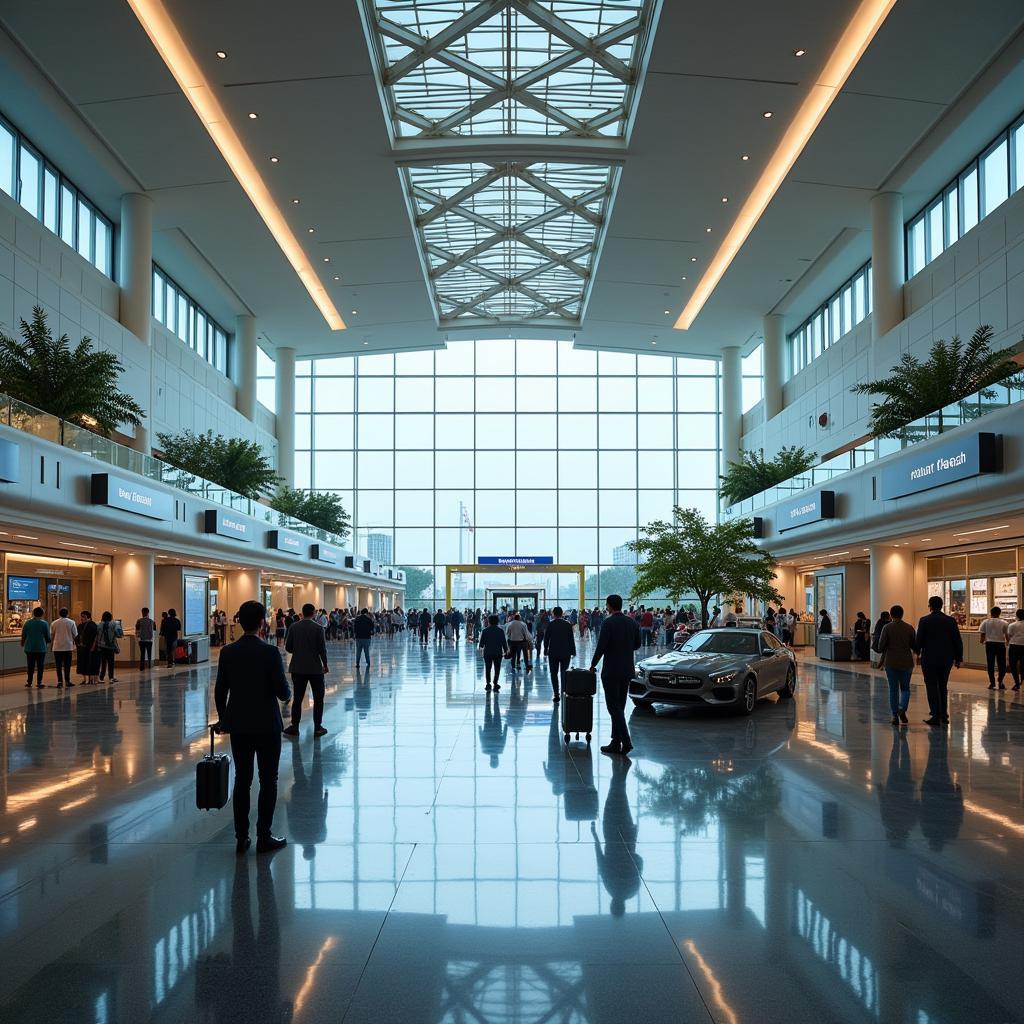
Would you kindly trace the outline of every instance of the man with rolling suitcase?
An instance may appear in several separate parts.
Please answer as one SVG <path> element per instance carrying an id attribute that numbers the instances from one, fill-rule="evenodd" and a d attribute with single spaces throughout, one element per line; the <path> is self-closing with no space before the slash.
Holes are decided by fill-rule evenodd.
<path id="1" fill-rule="evenodd" d="M 246 601 L 239 609 L 238 618 L 244 634 L 239 640 L 224 647 L 220 655 L 214 694 L 219 719 L 214 731 L 229 733 L 235 766 L 233 804 L 237 854 L 244 854 L 251 844 L 249 836 L 250 791 L 254 772 L 254 759 L 258 765 L 259 787 L 257 822 L 257 853 L 270 852 L 286 846 L 286 839 L 272 836 L 271 829 L 277 796 L 278 765 L 281 752 L 283 724 L 279 702 L 292 698 L 278 647 L 263 643 L 258 636 L 267 611 L 259 601 Z"/>
<path id="2" fill-rule="evenodd" d="M 565 689 L 566 676 L 571 660 L 576 654 L 576 648 L 573 629 L 570 623 L 563 618 L 563 608 L 556 606 L 552 611 L 552 617 L 547 623 L 545 635 L 551 682 L 553 693 L 553 702 L 560 702 L 560 691 Z"/>
<path id="3" fill-rule="evenodd" d="M 635 673 L 634 652 L 641 647 L 640 630 L 635 620 L 622 614 L 622 596 L 613 594 L 606 598 L 607 617 L 603 622 L 591 662 L 592 672 L 603 658 L 601 679 L 612 727 L 611 743 L 599 749 L 606 754 L 628 754 L 632 747 L 625 716 L 625 710 L 629 684 Z"/>

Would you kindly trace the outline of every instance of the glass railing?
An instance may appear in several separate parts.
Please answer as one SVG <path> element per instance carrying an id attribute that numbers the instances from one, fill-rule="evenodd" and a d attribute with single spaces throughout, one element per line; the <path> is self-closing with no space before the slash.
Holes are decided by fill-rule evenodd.
<path id="1" fill-rule="evenodd" d="M 204 501 L 223 506 L 266 523 L 296 531 L 315 539 L 343 547 L 346 541 L 337 535 L 275 510 L 263 503 L 249 498 L 215 483 L 188 473 L 163 461 L 120 444 L 70 421 L 66 421 L 0 393 L 0 423 L 93 458 L 105 464 L 176 488 Z"/>
<path id="2" fill-rule="evenodd" d="M 840 454 L 814 468 L 731 505 L 723 504 L 723 513 L 730 517 L 754 514 L 759 510 L 805 490 L 821 486 L 844 474 L 878 459 L 894 454 L 930 438 L 976 421 L 989 414 L 1020 402 L 1024 396 L 1022 390 L 996 384 L 908 424 L 894 437 L 876 438 Z"/>

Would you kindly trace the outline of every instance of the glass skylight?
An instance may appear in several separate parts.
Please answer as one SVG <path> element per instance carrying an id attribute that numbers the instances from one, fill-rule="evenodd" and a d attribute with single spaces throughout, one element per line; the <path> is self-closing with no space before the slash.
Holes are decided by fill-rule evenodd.
<path id="1" fill-rule="evenodd" d="M 656 5 L 654 0 L 549 0 L 527 3 L 517 0 L 364 0 L 379 73 L 396 138 L 444 138 L 482 136 L 565 136 L 581 138 L 624 139 L 640 75 L 638 63 Z"/>

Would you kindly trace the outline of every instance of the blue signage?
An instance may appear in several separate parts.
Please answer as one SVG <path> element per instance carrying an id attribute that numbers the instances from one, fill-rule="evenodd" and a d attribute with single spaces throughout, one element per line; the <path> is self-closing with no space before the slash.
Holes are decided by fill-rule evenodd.
<path id="1" fill-rule="evenodd" d="M 921 492 L 986 473 L 1002 472 L 1002 436 L 986 432 L 975 432 L 931 446 L 922 451 L 913 451 L 882 467 L 878 477 L 878 499 L 885 501 Z"/>
<path id="2" fill-rule="evenodd" d="M 830 490 L 812 490 L 803 492 L 799 497 L 787 501 L 779 505 L 776 511 L 776 528 L 780 533 L 822 520 L 835 518 L 835 492 Z"/>
<path id="3" fill-rule="evenodd" d="M 231 511 L 211 509 L 204 512 L 204 533 L 213 534 L 247 542 L 252 542 L 252 525 Z"/>
<path id="4" fill-rule="evenodd" d="M 159 520 L 171 520 L 174 515 L 173 498 L 162 491 L 107 473 L 94 473 L 91 477 L 91 504 L 102 505 Z"/>
<path id="5" fill-rule="evenodd" d="M 340 555 L 338 549 L 322 544 L 312 544 L 310 550 L 310 555 L 313 560 L 322 562 L 333 565 L 337 565 Z"/>
<path id="6" fill-rule="evenodd" d="M 17 443 L 5 440 L 0 440 L 0 482 L 7 483 L 17 483 L 19 479 L 19 461 L 20 448 Z"/>
<path id="7" fill-rule="evenodd" d="M 525 566 L 554 565 L 554 558 L 550 556 L 517 556 L 482 556 L 478 558 L 478 564 L 483 565 L 514 566 Z"/>
<path id="8" fill-rule="evenodd" d="M 272 530 L 267 533 L 268 548 L 291 554 L 299 555 L 304 553 L 307 539 L 301 535 L 282 530 Z"/>
<path id="9" fill-rule="evenodd" d="M 38 601 L 40 590 L 39 579 L 35 577 L 7 576 L 7 599 L 13 601 Z"/>
<path id="10" fill-rule="evenodd" d="M 208 616 L 208 592 L 209 582 L 206 577 L 191 576 L 187 575 L 184 578 L 184 620 L 183 624 L 185 636 L 194 636 L 209 632 L 207 620 Z"/>

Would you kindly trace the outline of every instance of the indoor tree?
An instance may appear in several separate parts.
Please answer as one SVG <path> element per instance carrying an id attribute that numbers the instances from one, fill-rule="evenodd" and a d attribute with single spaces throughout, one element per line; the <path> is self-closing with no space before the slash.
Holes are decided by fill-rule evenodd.
<path id="1" fill-rule="evenodd" d="M 42 410 L 59 418 L 108 435 L 121 424 L 139 426 L 146 413 L 133 396 L 119 390 L 118 384 L 125 368 L 114 352 L 94 349 L 92 340 L 85 336 L 73 348 L 66 333 L 54 340 L 43 307 L 36 305 L 30 322 L 20 319 L 21 341 L 0 331 L 0 391 L 17 400 Z"/>
<path id="2" fill-rule="evenodd" d="M 210 430 L 199 434 L 187 429 L 176 434 L 158 434 L 162 458 L 188 476 L 203 478 L 254 500 L 274 493 L 282 482 L 259 443 L 238 438 L 227 438 Z"/>
<path id="3" fill-rule="evenodd" d="M 282 486 L 271 500 L 271 507 L 285 516 L 289 516 L 321 529 L 337 534 L 343 539 L 349 535 L 351 527 L 351 517 L 344 508 L 340 495 L 330 492 L 298 489 Z"/>
<path id="4" fill-rule="evenodd" d="M 432 571 L 416 566 L 399 566 L 405 574 L 406 598 L 407 603 L 421 599 L 425 590 L 434 584 L 434 575 Z"/>
<path id="5" fill-rule="evenodd" d="M 699 604 L 702 628 L 707 626 L 709 604 L 716 595 L 740 593 L 768 603 L 781 604 L 783 599 L 774 586 L 777 563 L 771 554 L 758 548 L 754 541 L 753 520 L 742 518 L 711 525 L 698 510 L 675 506 L 671 522 L 657 520 L 642 528 L 643 536 L 629 545 L 640 557 L 632 597 L 664 591 L 675 605 L 687 593 L 695 594 Z"/>
<path id="6" fill-rule="evenodd" d="M 731 505 L 807 471 L 816 461 L 816 455 L 801 446 L 783 446 L 771 460 L 765 460 L 763 449 L 742 452 L 738 461 L 728 461 L 726 473 L 721 477 L 720 493 Z"/>
<path id="7" fill-rule="evenodd" d="M 997 383 L 1009 388 L 1024 390 L 1024 378 L 1019 364 L 1012 359 L 1010 349 L 992 350 L 993 328 L 988 325 L 980 325 L 965 345 L 957 335 L 950 342 L 940 339 L 933 344 L 927 358 L 923 361 L 905 352 L 886 377 L 852 386 L 852 393 L 879 396 L 883 399 L 872 406 L 870 425 L 872 433 L 879 437 L 896 437 L 911 422 L 931 414 L 937 414 L 939 431 L 943 430 L 943 408 L 958 402 L 979 391 L 984 399 L 993 399 L 997 393 L 990 387 Z M 971 414 L 966 408 L 964 412 L 969 419 Z"/>

